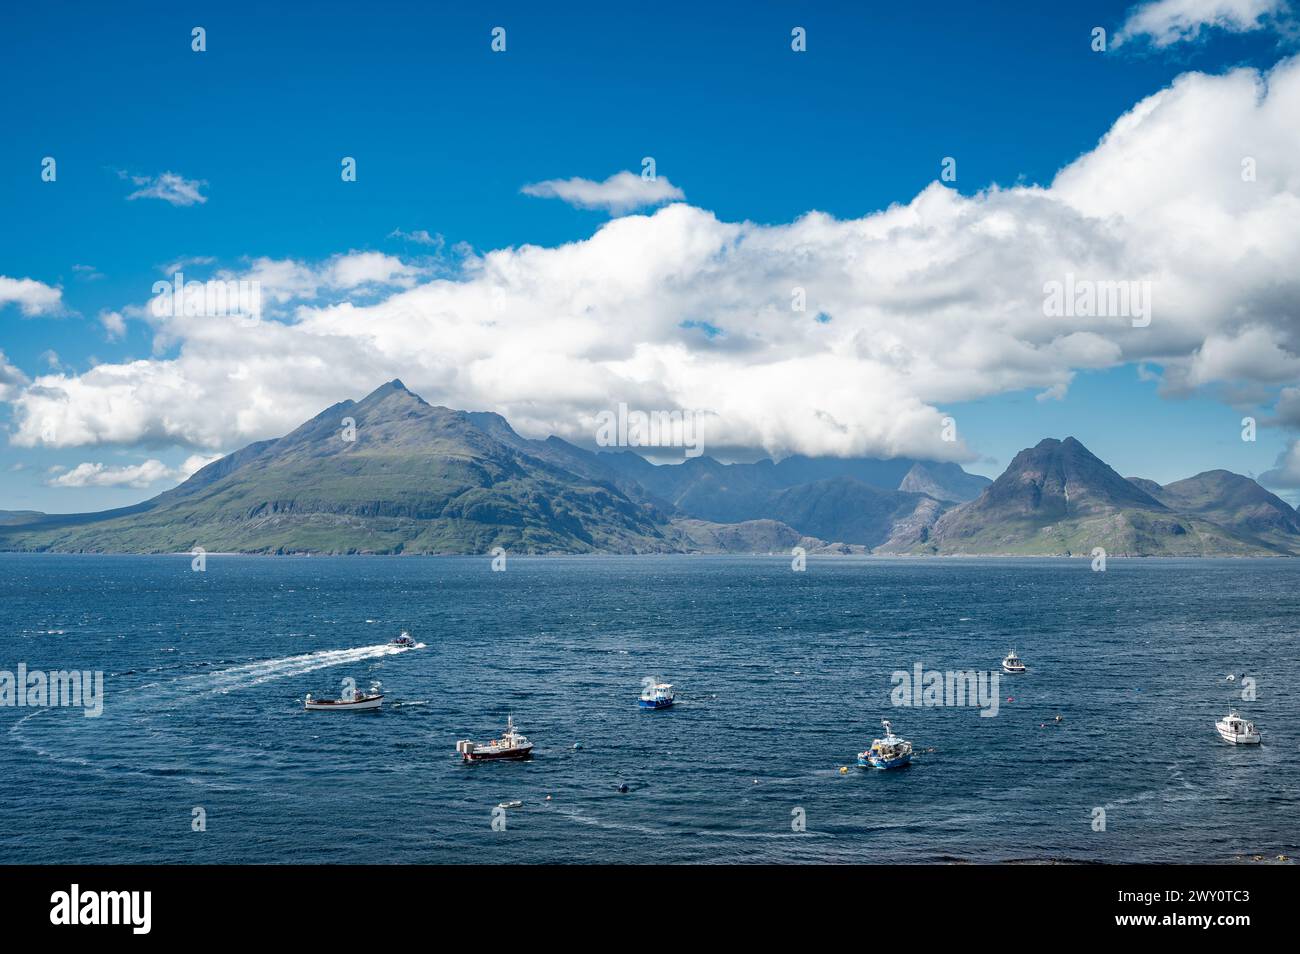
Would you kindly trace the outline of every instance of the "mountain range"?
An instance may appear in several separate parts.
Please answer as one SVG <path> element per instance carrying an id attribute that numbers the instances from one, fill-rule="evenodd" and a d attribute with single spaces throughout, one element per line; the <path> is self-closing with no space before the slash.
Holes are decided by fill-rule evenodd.
<path id="1" fill-rule="evenodd" d="M 1097 546 L 1114 556 L 1300 556 L 1300 513 L 1247 477 L 1216 469 L 1168 485 L 1121 476 L 1074 439 L 1048 439 L 1020 453 L 996 481 L 967 473 L 957 464 L 908 459 L 789 457 L 779 462 L 723 463 L 705 456 L 660 466 L 629 450 L 591 452 L 556 437 L 539 441 L 522 437 L 500 415 L 432 406 L 394 380 L 359 401 L 337 403 L 284 437 L 249 445 L 204 467 L 176 488 L 134 506 L 97 513 L 52 515 L 26 511 L 0 511 L 0 549 L 83 552 L 405 553 L 486 554 L 497 546 L 514 553 L 788 552 L 797 545 L 811 552 L 869 552 L 894 554 L 1087 555 Z"/>

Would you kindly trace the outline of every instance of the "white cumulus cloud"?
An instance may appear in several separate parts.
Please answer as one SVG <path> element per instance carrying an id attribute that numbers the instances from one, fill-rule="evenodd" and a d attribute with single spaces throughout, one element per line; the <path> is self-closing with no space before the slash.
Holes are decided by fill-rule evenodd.
<path id="1" fill-rule="evenodd" d="M 1273 468 L 1260 475 L 1259 482 L 1266 485 L 1286 490 L 1291 489 L 1300 489 L 1300 441 L 1292 441 L 1284 452 L 1280 455 Z"/>
<path id="2" fill-rule="evenodd" d="M 684 199 L 684 193 L 665 177 L 646 178 L 629 171 L 621 171 L 600 182 L 584 178 L 554 179 L 525 185 L 521 191 L 527 195 L 544 198 L 557 198 L 567 203 L 582 208 L 607 210 L 614 215 Z"/>
<path id="3" fill-rule="evenodd" d="M 1263 28 L 1268 21 L 1290 10 L 1285 0 L 1153 0 L 1133 8 L 1115 37 L 1116 47 L 1131 38 L 1144 37 L 1156 48 L 1168 47 L 1177 43 L 1197 39 L 1206 28 L 1216 28 L 1235 33 L 1248 32 Z"/>
<path id="4" fill-rule="evenodd" d="M 71 469 L 50 478 L 47 482 L 48 486 L 77 488 L 90 487 L 122 487 L 145 488 L 163 481 L 177 483 L 187 478 L 199 469 L 217 458 L 200 455 L 191 455 L 180 467 L 170 468 L 157 459 L 149 459 L 138 464 L 118 466 L 111 466 L 96 462 L 84 462 Z"/>
<path id="5" fill-rule="evenodd" d="M 1242 68 L 1220 75 L 1186 74 L 1121 115 L 1096 147 L 1062 169 L 1051 183 L 960 194 L 935 182 L 905 203 L 848 220 L 813 211 L 785 224 L 730 222 L 686 203 L 612 219 L 586 238 L 553 247 L 525 245 L 467 256 L 455 278 L 431 277 L 378 253 L 353 253 L 316 263 L 254 258 L 247 267 L 287 304 L 281 315 L 252 325 L 206 319 L 157 319 L 155 357 L 97 366 L 83 373 L 50 372 L 19 385 L 12 398 L 13 443 L 91 446 L 152 442 L 221 450 L 285 433 L 334 402 L 363 394 L 394 376 L 435 404 L 498 411 L 529 436 L 555 434 L 591 444 L 600 412 L 617 407 L 700 411 L 705 448 L 763 448 L 766 452 L 973 459 L 971 448 L 942 440 L 945 407 L 1021 388 L 1063 399 L 1076 372 L 1129 363 L 1162 367 L 1168 392 L 1248 382 L 1277 395 L 1300 357 L 1300 123 L 1300 61 L 1288 58 L 1266 74 Z M 1151 283 L 1149 324 L 1123 314 L 1046 316 L 1043 288 L 1069 276 L 1081 281 Z M 1241 176 L 1243 155 L 1254 159 L 1255 178 Z"/>
<path id="6" fill-rule="evenodd" d="M 276 303 L 283 304 L 296 300 L 310 300 L 326 293 L 382 286 L 411 287 L 425 273 L 421 268 L 405 263 L 398 257 L 376 252 L 352 251 L 336 255 L 316 265 L 290 259 L 254 258 L 239 269 L 218 269 L 214 278 L 219 281 L 258 281 L 263 296 Z"/>
<path id="7" fill-rule="evenodd" d="M 16 304 L 24 316 L 32 317 L 42 315 L 56 313 L 62 309 L 62 290 L 30 278 L 18 279 L 0 275 L 0 309 L 9 304 Z"/>
<path id="8" fill-rule="evenodd" d="M 106 336 L 110 341 L 122 338 L 125 334 L 126 329 L 125 320 L 121 313 L 116 311 L 106 310 L 100 313 L 99 320 L 105 332 Z"/>
<path id="9" fill-rule="evenodd" d="M 15 366 L 10 363 L 2 350 L 0 350 L 0 401 L 7 401 L 20 392 L 21 388 L 29 383 L 27 377 Z"/>

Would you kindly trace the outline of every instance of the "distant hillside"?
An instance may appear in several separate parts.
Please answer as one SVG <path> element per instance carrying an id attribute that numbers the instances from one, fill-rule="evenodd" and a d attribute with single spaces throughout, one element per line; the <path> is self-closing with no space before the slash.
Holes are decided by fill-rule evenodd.
<path id="1" fill-rule="evenodd" d="M 1292 550 L 1300 536 L 1300 514 L 1283 500 L 1261 486 L 1253 479 L 1224 470 L 1212 470 L 1166 485 L 1154 494 L 1166 506 L 1181 513 L 1200 516 L 1245 538 L 1256 540 L 1262 545 Z"/>
<path id="2" fill-rule="evenodd" d="M 949 503 L 973 499 L 991 482 L 986 478 L 965 473 L 957 464 L 916 461 L 904 458 L 892 460 L 791 457 L 778 463 L 766 460 L 750 464 L 724 464 L 708 457 L 689 459 L 680 464 L 655 466 L 633 452 L 599 453 L 599 460 L 628 479 L 639 483 L 668 510 L 715 523 L 776 519 L 811 537 L 870 549 L 914 540 L 920 529 L 932 523 Z"/>
<path id="3" fill-rule="evenodd" d="M 959 465 L 899 458 L 888 460 L 865 458 L 812 458 L 796 455 L 776 463 L 767 459 L 752 463 L 723 464 L 707 456 L 688 459 L 679 464 L 655 466 L 631 451 L 605 452 L 597 455 L 608 467 L 636 481 L 659 498 L 681 508 L 714 519 L 740 519 L 735 514 L 759 511 L 781 490 L 839 479 L 849 479 L 879 490 L 924 494 L 943 501 L 960 502 L 973 499 L 991 482 L 985 477 L 966 473 Z"/>
<path id="4" fill-rule="evenodd" d="M 917 461 L 909 470 L 897 487 L 901 491 L 923 494 L 948 503 L 960 503 L 976 499 L 991 482 L 986 477 L 966 473 L 958 464 Z"/>
<path id="5" fill-rule="evenodd" d="M 281 439 L 253 445 L 209 465 L 180 486 L 122 516 L 107 514 L 45 520 L 0 530 L 0 544 L 8 548 L 140 552 L 187 551 L 197 546 L 212 551 L 268 552 L 485 553 L 497 545 L 518 552 L 663 552 L 677 549 L 662 516 L 633 501 L 612 484 L 566 469 L 544 455 L 532 455 L 482 428 L 466 413 L 428 405 L 395 380 L 360 401 L 337 404 Z M 356 421 L 356 441 L 342 439 L 343 418 Z"/>
<path id="6" fill-rule="evenodd" d="M 254 443 L 203 468 L 178 487 L 134 506 L 99 513 L 50 515 L 0 510 L 0 549 L 105 552 L 162 552 L 341 553 L 487 553 L 498 546 L 515 553 L 789 552 L 796 545 L 811 553 L 854 552 L 929 554 L 1087 554 L 1100 545 L 1111 555 L 1300 555 L 1300 514 L 1247 477 L 1216 470 L 1165 486 L 1138 478 L 1126 481 L 1074 439 L 1047 440 L 1020 453 L 996 482 L 967 474 L 956 464 L 909 460 L 795 458 L 730 465 L 705 457 L 660 467 L 629 451 L 592 453 L 558 438 L 531 440 L 518 435 L 500 415 L 431 406 L 394 380 L 362 399 L 336 404 L 282 438 Z M 355 440 L 344 439 L 344 418 L 355 420 Z"/>
<path id="7" fill-rule="evenodd" d="M 1189 486 L 1186 493 L 1169 493 L 1149 481 L 1127 481 L 1072 437 L 1062 441 L 1047 439 L 1017 455 L 1004 473 L 975 500 L 944 513 L 921 541 L 911 548 L 914 552 L 952 554 L 1086 555 L 1099 546 L 1113 556 L 1274 556 L 1300 553 L 1300 534 L 1268 540 L 1256 534 L 1242 532 L 1238 506 L 1201 483 Z M 1196 508 L 1186 507 L 1193 486 L 1199 490 Z"/>

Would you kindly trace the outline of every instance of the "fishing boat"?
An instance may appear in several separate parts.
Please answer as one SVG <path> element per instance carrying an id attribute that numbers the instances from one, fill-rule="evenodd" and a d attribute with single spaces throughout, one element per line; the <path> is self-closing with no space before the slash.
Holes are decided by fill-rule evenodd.
<path id="1" fill-rule="evenodd" d="M 1023 673 L 1028 670 L 1013 648 L 1002 661 L 1002 667 L 1005 672 L 1015 674 Z"/>
<path id="2" fill-rule="evenodd" d="M 407 648 L 412 648 L 416 646 L 416 642 L 407 631 L 402 631 L 401 635 L 390 641 L 390 645 Z"/>
<path id="3" fill-rule="evenodd" d="M 887 720 L 881 720 L 886 735 L 880 739 L 875 739 L 869 749 L 858 754 L 857 762 L 860 767 L 873 767 L 879 769 L 890 769 L 903 767 L 909 764 L 913 753 L 913 747 L 911 742 L 894 735 L 891 723 Z"/>
<path id="4" fill-rule="evenodd" d="M 512 717 L 508 717 L 506 730 L 501 737 L 486 743 L 476 743 L 470 740 L 459 740 L 456 744 L 456 749 L 465 762 L 493 760 L 518 760 L 530 758 L 534 746 L 527 738 L 516 730 Z"/>
<path id="5" fill-rule="evenodd" d="M 663 709 L 671 707 L 675 700 L 672 684 L 664 683 L 655 683 L 646 685 L 642 692 L 638 701 L 639 707 L 645 709 Z"/>
<path id="6" fill-rule="evenodd" d="M 1223 740 L 1232 744 L 1260 744 L 1261 736 L 1254 723 L 1241 718 L 1235 711 L 1230 711 L 1227 716 L 1215 723 L 1216 729 Z"/>
<path id="7" fill-rule="evenodd" d="M 354 686 L 348 685 L 339 699 L 316 699 L 309 693 L 305 696 L 304 703 L 305 709 L 318 711 L 367 710 L 379 709 L 382 703 L 383 696 L 374 686 L 369 693 L 357 693 Z"/>

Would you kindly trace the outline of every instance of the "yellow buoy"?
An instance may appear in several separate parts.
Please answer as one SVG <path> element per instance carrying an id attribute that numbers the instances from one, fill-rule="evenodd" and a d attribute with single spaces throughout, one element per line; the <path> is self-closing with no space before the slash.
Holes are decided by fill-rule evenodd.
<path id="1" fill-rule="evenodd" d="M 848 772 L 848 768 L 847 766 L 842 766 L 839 771 L 841 775 L 847 774 Z"/>

